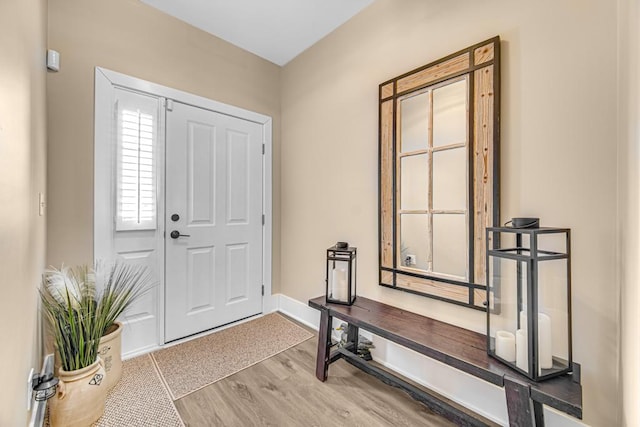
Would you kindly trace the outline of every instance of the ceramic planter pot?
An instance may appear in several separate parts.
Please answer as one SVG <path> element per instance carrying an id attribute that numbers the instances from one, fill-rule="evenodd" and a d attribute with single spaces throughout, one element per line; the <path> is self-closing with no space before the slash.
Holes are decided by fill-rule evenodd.
<path id="1" fill-rule="evenodd" d="M 98 357 L 97 361 L 84 368 L 72 371 L 66 371 L 60 368 L 58 375 L 60 381 L 56 395 L 49 401 L 51 406 L 50 423 L 52 427 L 86 427 L 91 425 L 103 415 L 108 390 L 105 381 L 106 374 L 102 360 Z"/>
<path id="2" fill-rule="evenodd" d="M 115 324 L 108 328 L 104 336 L 101 338 L 98 350 L 100 358 L 104 361 L 104 365 L 107 375 L 105 380 L 107 385 L 107 389 L 110 390 L 118 383 L 122 375 L 121 341 L 121 335 L 123 327 L 122 322 L 116 322 Z"/>

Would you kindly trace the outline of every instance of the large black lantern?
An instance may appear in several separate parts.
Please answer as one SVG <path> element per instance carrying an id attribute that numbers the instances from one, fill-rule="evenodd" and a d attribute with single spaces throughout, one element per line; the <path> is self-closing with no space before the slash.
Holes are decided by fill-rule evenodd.
<path id="1" fill-rule="evenodd" d="M 572 367 L 570 229 L 541 227 L 536 228 L 496 227 L 486 229 L 487 255 L 486 259 L 488 292 L 487 327 L 487 347 L 489 355 L 498 359 L 534 381 L 540 381 L 570 372 Z"/>
<path id="2" fill-rule="evenodd" d="M 327 303 L 335 303 L 349 305 L 354 303 L 356 296 L 356 262 L 357 248 L 351 247 L 345 242 L 339 242 L 334 246 L 327 250 L 326 290 L 326 299 Z"/>

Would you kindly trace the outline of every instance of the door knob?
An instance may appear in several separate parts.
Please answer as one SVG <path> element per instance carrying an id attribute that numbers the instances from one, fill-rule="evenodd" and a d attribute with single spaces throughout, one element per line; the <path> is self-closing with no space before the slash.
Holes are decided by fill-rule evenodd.
<path id="1" fill-rule="evenodd" d="M 172 239 L 176 239 L 180 237 L 190 237 L 190 235 L 182 234 L 178 231 L 176 230 L 174 230 L 170 232 L 170 236 Z"/>

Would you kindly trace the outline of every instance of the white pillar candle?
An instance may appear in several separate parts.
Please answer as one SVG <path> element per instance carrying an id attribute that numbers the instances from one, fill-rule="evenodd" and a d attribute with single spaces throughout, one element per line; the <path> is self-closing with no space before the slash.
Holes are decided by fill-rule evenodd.
<path id="1" fill-rule="evenodd" d="M 553 365 L 552 352 L 552 339 L 551 320 L 549 316 L 543 313 L 539 313 L 538 318 L 538 343 L 540 367 L 542 369 L 551 369 Z"/>
<path id="2" fill-rule="evenodd" d="M 516 366 L 526 372 L 528 372 L 528 350 L 527 331 L 524 329 L 518 329 L 515 334 L 516 340 Z"/>
<path id="3" fill-rule="evenodd" d="M 502 330 L 496 331 L 495 342 L 495 354 L 506 361 L 511 362 L 516 362 L 516 346 L 515 335 L 510 332 Z"/>
<path id="4" fill-rule="evenodd" d="M 544 369 L 551 369 L 553 365 L 552 354 L 552 343 L 551 320 L 549 316 L 543 313 L 538 313 L 538 347 L 539 355 L 538 359 L 540 364 L 539 368 Z M 520 311 L 520 327 L 526 331 L 528 329 L 527 320 L 527 313 L 524 311 Z"/>
<path id="5" fill-rule="evenodd" d="M 342 268 L 335 268 L 332 272 L 332 299 L 340 301 L 346 301 L 347 297 L 347 288 L 348 284 L 347 279 L 347 273 L 346 269 Z"/>

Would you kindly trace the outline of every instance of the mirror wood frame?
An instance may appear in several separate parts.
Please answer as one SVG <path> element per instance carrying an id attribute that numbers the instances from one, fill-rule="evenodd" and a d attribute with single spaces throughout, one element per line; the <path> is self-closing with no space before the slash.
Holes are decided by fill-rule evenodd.
<path id="1" fill-rule="evenodd" d="M 380 84 L 379 93 L 379 285 L 485 311 L 486 297 L 486 237 L 485 228 L 499 225 L 499 163 L 500 109 L 500 38 L 496 37 L 476 44 Z M 397 114 L 400 100 L 408 95 L 442 83 L 466 77 L 468 82 L 468 94 L 467 145 L 468 163 L 467 204 L 468 218 L 468 281 L 456 280 L 413 269 L 404 269 L 398 264 L 399 203 L 397 192 L 398 177 L 397 170 L 399 131 Z M 494 248 L 497 242 L 490 242 Z"/>

